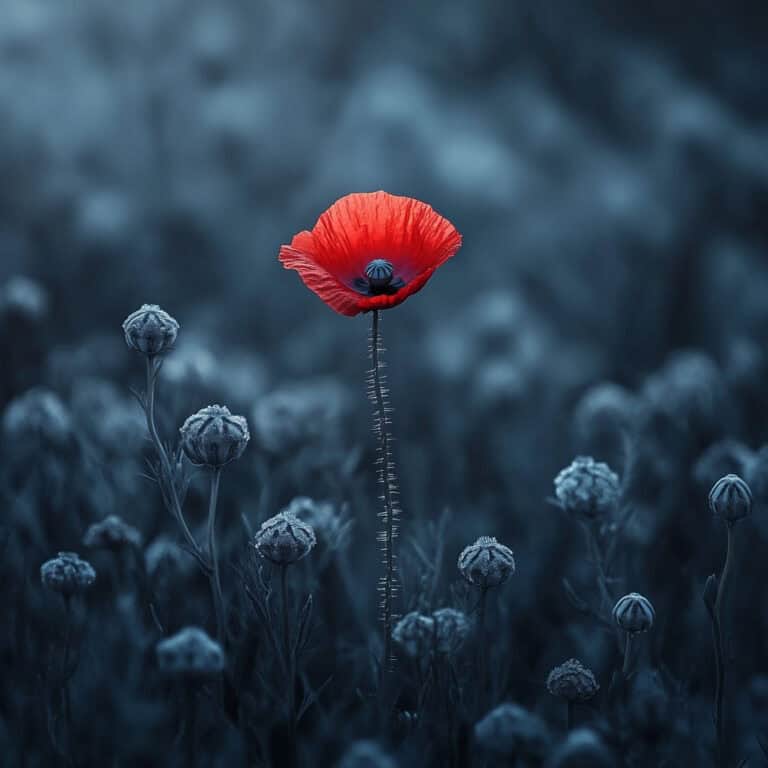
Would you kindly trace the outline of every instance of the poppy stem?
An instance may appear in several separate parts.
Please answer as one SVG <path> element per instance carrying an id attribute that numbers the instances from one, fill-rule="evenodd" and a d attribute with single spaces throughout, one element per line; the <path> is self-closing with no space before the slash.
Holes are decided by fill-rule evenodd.
<path id="1" fill-rule="evenodd" d="M 384 636 L 384 653 L 381 665 L 382 674 L 392 669 L 395 661 L 392 642 L 393 606 L 397 590 L 396 573 L 396 556 L 394 552 L 394 540 L 397 534 L 397 523 L 399 512 L 397 500 L 398 490 L 396 470 L 391 451 L 390 415 L 391 411 L 383 369 L 386 365 L 382 358 L 384 350 L 381 340 L 379 310 L 372 310 L 372 319 L 370 351 L 372 367 L 368 382 L 368 394 L 373 406 L 373 431 L 378 443 L 376 462 L 378 482 L 382 488 L 383 510 L 379 514 L 384 527 L 377 536 L 382 548 L 384 573 L 379 579 L 380 605 Z"/>

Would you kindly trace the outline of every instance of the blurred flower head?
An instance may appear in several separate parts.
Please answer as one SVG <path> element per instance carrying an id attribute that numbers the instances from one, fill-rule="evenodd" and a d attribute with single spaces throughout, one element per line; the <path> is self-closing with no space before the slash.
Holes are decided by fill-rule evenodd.
<path id="1" fill-rule="evenodd" d="M 241 456 L 250 438 L 247 422 L 244 417 L 231 414 L 227 407 L 218 405 L 210 405 L 187 418 L 180 429 L 181 446 L 188 459 L 195 465 L 202 465 L 213 468 L 220 468 Z"/>
<path id="2" fill-rule="evenodd" d="M 576 406 L 573 420 L 576 433 L 583 439 L 591 442 L 622 434 L 631 429 L 636 419 L 638 404 L 637 397 L 625 388 L 611 382 L 603 382 L 592 387 L 583 394 Z"/>
<path id="3" fill-rule="evenodd" d="M 748 447 L 739 441 L 731 439 L 725 439 L 716 442 L 708 447 L 695 463 L 693 471 L 694 479 L 699 487 L 708 492 L 718 479 L 728 474 L 745 476 L 754 459 L 753 454 Z"/>
<path id="4" fill-rule="evenodd" d="M 392 638 L 405 652 L 410 658 L 421 658 L 427 655 L 433 647 L 435 640 L 435 623 L 433 618 L 414 611 L 407 614 L 398 621 L 392 631 Z"/>
<path id="5" fill-rule="evenodd" d="M 122 324 L 126 342 L 129 347 L 150 357 L 163 353 L 173 346 L 179 330 L 179 324 L 175 319 L 157 305 L 144 304 L 141 308 L 130 314 Z"/>
<path id="6" fill-rule="evenodd" d="M 434 611 L 431 617 L 435 623 L 436 649 L 440 653 L 448 655 L 454 655 L 460 651 L 470 634 L 472 627 L 471 621 L 464 612 L 451 608 L 443 608 Z"/>
<path id="7" fill-rule="evenodd" d="M 579 728 L 569 733 L 564 743 L 555 750 L 546 764 L 547 768 L 613 768 L 616 764 L 613 756 L 602 740 L 593 730 L 585 728 Z"/>
<path id="8" fill-rule="evenodd" d="M 205 631 L 197 627 L 186 627 L 175 634 L 159 642 L 156 647 L 158 666 L 164 674 L 177 679 L 203 679 L 213 677 L 223 670 L 225 665 L 224 653 L 219 643 L 210 638 Z"/>
<path id="9" fill-rule="evenodd" d="M 0 289 L 0 322 L 6 323 L 21 320 L 27 323 L 37 323 L 43 320 L 47 314 L 49 303 L 47 292 L 40 284 L 28 278 L 21 276 L 15 276 L 6 282 Z"/>
<path id="10" fill-rule="evenodd" d="M 128 524 L 116 515 L 110 515 L 101 521 L 93 524 L 87 530 L 83 539 L 83 546 L 94 549 L 105 549 L 115 551 L 125 548 L 140 547 L 142 542 L 142 536 L 138 529 Z"/>
<path id="11" fill-rule="evenodd" d="M 562 697 L 571 702 L 584 701 L 593 698 L 599 689 L 599 685 L 592 671 L 576 659 L 570 659 L 552 669 L 548 676 L 546 684 L 549 692 L 554 696 Z"/>
<path id="12" fill-rule="evenodd" d="M 540 761 L 545 756 L 550 737 L 546 724 L 536 715 L 516 703 L 503 703 L 486 714 L 474 727 L 475 740 L 486 752 L 500 756 L 535 761 Z"/>
<path id="13" fill-rule="evenodd" d="M 316 544 L 316 536 L 311 526 L 298 519 L 295 515 L 286 512 L 282 512 L 263 523 L 254 538 L 254 546 L 260 556 L 278 565 L 286 565 L 294 563 L 305 557 Z"/>
<path id="14" fill-rule="evenodd" d="M 308 497 L 295 497 L 285 509 L 285 513 L 295 516 L 310 525 L 324 545 L 332 550 L 343 550 L 349 542 L 352 521 L 348 518 L 343 509 L 338 509 L 332 502 L 324 501 L 316 501 Z"/>
<path id="15" fill-rule="evenodd" d="M 40 570 L 42 584 L 49 589 L 59 593 L 68 598 L 76 594 L 83 592 L 92 586 L 96 579 L 96 573 L 92 566 L 73 552 L 59 552 L 57 556 L 43 563 Z"/>
<path id="16" fill-rule="evenodd" d="M 463 577 L 470 583 L 478 586 L 484 589 L 497 586 L 505 582 L 515 571 L 515 560 L 511 550 L 498 542 L 495 537 L 481 536 L 475 543 L 468 546 L 460 553 L 458 560 L 458 568 Z"/>
<path id="17" fill-rule="evenodd" d="M 735 474 L 729 474 L 719 479 L 712 488 L 709 495 L 709 505 L 711 512 L 731 525 L 750 515 L 752 510 L 752 493 L 747 483 Z"/>
<path id="18" fill-rule="evenodd" d="M 164 579 L 177 574 L 186 574 L 192 571 L 194 563 L 192 556 L 186 552 L 169 536 L 161 534 L 152 541 L 147 547 L 144 554 L 147 572 L 152 579 Z"/>
<path id="19" fill-rule="evenodd" d="M 335 768 L 397 768 L 397 764 L 383 749 L 377 742 L 368 740 L 360 740 L 351 744 L 337 764 Z"/>
<path id="20" fill-rule="evenodd" d="M 303 231 L 296 235 L 290 245 L 281 246 L 280 259 L 286 269 L 295 269 L 305 284 L 335 311 L 350 316 L 366 311 L 389 308 L 397 305 L 422 288 L 437 268 L 454 255 L 461 245 L 461 236 L 452 224 L 438 214 L 428 205 L 411 198 L 396 196 L 381 191 L 372 193 L 354 193 L 341 198 L 321 215 L 312 231 Z"/>
<path id="21" fill-rule="evenodd" d="M 593 458 L 580 456 L 576 458 L 569 466 L 560 471 L 554 481 L 556 499 L 566 511 L 588 521 L 592 521 L 605 517 L 615 510 L 620 494 L 620 485 L 618 475 L 609 468 L 606 463 L 596 462 Z"/>
<path id="22" fill-rule="evenodd" d="M 650 601 L 638 593 L 632 592 L 619 599 L 613 608 L 612 615 L 615 622 L 621 629 L 631 634 L 648 631 L 653 625 L 655 618 L 655 611 Z"/>
<path id="23" fill-rule="evenodd" d="M 5 444 L 13 446 L 14 454 L 29 452 L 33 453 L 40 449 L 64 449 L 71 445 L 74 434 L 71 414 L 57 394 L 44 388 L 34 388 L 17 397 L 7 405 L 2 417 L 2 431 Z"/>

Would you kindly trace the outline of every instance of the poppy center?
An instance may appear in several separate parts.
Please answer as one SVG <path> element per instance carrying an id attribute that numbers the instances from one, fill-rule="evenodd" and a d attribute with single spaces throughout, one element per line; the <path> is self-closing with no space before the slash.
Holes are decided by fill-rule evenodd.
<path id="1" fill-rule="evenodd" d="M 371 290 L 375 292 L 381 291 L 387 288 L 392 281 L 394 274 L 394 269 L 392 263 L 384 259 L 374 259 L 365 267 L 365 275 Z"/>

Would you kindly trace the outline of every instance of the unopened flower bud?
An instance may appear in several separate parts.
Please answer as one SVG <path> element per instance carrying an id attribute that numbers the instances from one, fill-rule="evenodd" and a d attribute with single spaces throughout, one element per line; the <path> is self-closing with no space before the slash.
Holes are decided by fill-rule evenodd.
<path id="1" fill-rule="evenodd" d="M 254 538 L 254 545 L 259 555 L 272 562 L 279 565 L 286 565 L 297 562 L 306 556 L 316 544 L 316 537 L 312 527 L 288 512 L 282 512 L 263 523 Z"/>
<path id="2" fill-rule="evenodd" d="M 96 577 L 96 573 L 92 566 L 73 552 L 59 552 L 57 557 L 47 561 L 42 565 L 40 570 L 42 584 L 51 590 L 58 592 L 67 598 L 84 591 L 94 584 Z"/>
<path id="3" fill-rule="evenodd" d="M 83 545 L 89 548 L 98 549 L 106 549 L 116 551 L 125 547 L 141 547 L 142 539 L 141 533 L 134 527 L 129 525 L 116 515 L 110 515 L 101 521 L 93 524 L 87 530 L 83 539 Z"/>
<path id="4" fill-rule="evenodd" d="M 550 671 L 547 680 L 547 689 L 552 695 L 561 697 L 572 702 L 589 700 L 598 692 L 599 686 L 592 671 L 576 659 L 570 659 Z"/>
<path id="5" fill-rule="evenodd" d="M 159 642 L 156 647 L 158 665 L 161 671 L 168 676 L 180 679 L 200 679 L 212 677 L 222 671 L 225 665 L 224 654 L 219 643 L 210 638 L 205 631 L 197 627 L 186 627 L 174 635 Z"/>
<path id="6" fill-rule="evenodd" d="M 406 654 L 412 658 L 420 658 L 427 655 L 433 646 L 435 638 L 435 623 L 433 618 L 414 611 L 407 614 L 397 622 L 392 632 L 392 638 L 398 645 L 402 647 Z"/>
<path id="7" fill-rule="evenodd" d="M 465 548 L 458 557 L 458 568 L 464 578 L 470 583 L 485 589 L 499 585 L 506 581 L 515 571 L 515 562 L 512 551 L 507 547 L 497 542 L 496 538 L 483 536 L 477 539 L 475 543 Z"/>
<path id="8" fill-rule="evenodd" d="M 752 508 L 752 493 L 747 483 L 735 474 L 728 474 L 716 482 L 709 493 L 709 503 L 710 509 L 714 515 L 721 518 L 731 525 L 750 515 Z"/>
<path id="9" fill-rule="evenodd" d="M 247 422 L 244 417 L 231 414 L 227 407 L 218 405 L 210 405 L 187 418 L 180 430 L 182 448 L 186 456 L 193 464 L 219 468 L 241 456 L 250 438 Z"/>
<path id="10" fill-rule="evenodd" d="M 577 458 L 557 475 L 554 482 L 556 497 L 566 511 L 588 521 L 599 519 L 611 513 L 616 507 L 620 493 L 619 477 L 605 463 L 597 462 L 592 458 L 582 456 Z"/>
<path id="11" fill-rule="evenodd" d="M 435 623 L 436 647 L 438 652 L 449 655 L 456 654 L 463 646 L 471 631 L 472 625 L 466 614 L 461 611 L 451 608 L 441 608 L 431 615 Z"/>
<path id="12" fill-rule="evenodd" d="M 130 314 L 123 323 L 123 329 L 127 345 L 149 357 L 153 357 L 166 351 L 174 344 L 179 330 L 179 324 L 173 317 L 156 305 L 145 304 L 139 309 Z"/>
<path id="13" fill-rule="evenodd" d="M 492 710 L 474 726 L 475 740 L 486 752 L 503 757 L 517 758 L 526 761 L 539 761 L 544 757 L 550 740 L 547 726 L 539 717 L 516 703 L 503 703 Z"/>
<path id="14" fill-rule="evenodd" d="M 631 634 L 644 632 L 651 628 L 655 619 L 655 611 L 650 601 L 638 593 L 633 592 L 620 598 L 614 606 L 612 614 L 615 622 L 621 629 Z"/>

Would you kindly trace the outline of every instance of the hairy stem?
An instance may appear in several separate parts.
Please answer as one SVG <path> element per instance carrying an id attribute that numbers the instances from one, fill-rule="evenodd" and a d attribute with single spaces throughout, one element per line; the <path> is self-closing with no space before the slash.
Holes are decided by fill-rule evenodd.
<path id="1" fill-rule="evenodd" d="M 217 639 L 223 644 L 225 631 L 225 617 L 223 591 L 221 586 L 215 527 L 221 472 L 221 468 L 214 468 L 212 471 L 209 501 L 208 522 L 207 534 L 208 538 L 208 553 L 211 566 L 210 582 L 216 618 L 217 632 Z"/>
<path id="2" fill-rule="evenodd" d="M 164 495 L 172 513 L 180 525 L 183 535 L 199 562 L 203 563 L 200 549 L 185 520 L 175 484 L 173 480 L 174 474 L 170 459 L 158 433 L 155 418 L 155 400 L 157 375 L 159 368 L 156 358 L 148 358 L 146 370 L 146 400 L 145 407 L 147 426 L 154 447 L 160 461 L 162 474 L 161 481 L 167 486 L 164 490 Z"/>
<path id="3" fill-rule="evenodd" d="M 717 739 L 718 757 L 721 766 L 727 766 L 725 716 L 726 660 L 725 655 L 725 640 L 723 628 L 725 622 L 723 612 L 732 559 L 733 541 L 733 525 L 729 523 L 727 527 L 727 546 L 725 563 L 719 582 L 713 613 L 713 635 L 715 650 L 715 669 L 716 673 L 715 690 L 715 704 L 714 715 Z"/>
<path id="4" fill-rule="evenodd" d="M 369 396 L 373 404 L 373 430 L 378 442 L 376 463 L 379 483 L 382 487 L 383 510 L 380 514 L 384 527 L 378 538 L 382 547 L 384 571 L 379 583 L 381 615 L 384 635 L 384 652 L 381 667 L 383 673 L 391 669 L 395 662 L 391 635 L 394 616 L 393 607 L 397 589 L 394 543 L 397 533 L 397 521 L 399 516 L 397 479 L 391 451 L 390 416 L 391 411 L 386 390 L 386 378 L 382 371 L 385 366 L 381 342 L 379 310 L 373 310 L 370 351 L 372 367 L 369 383 Z"/>

